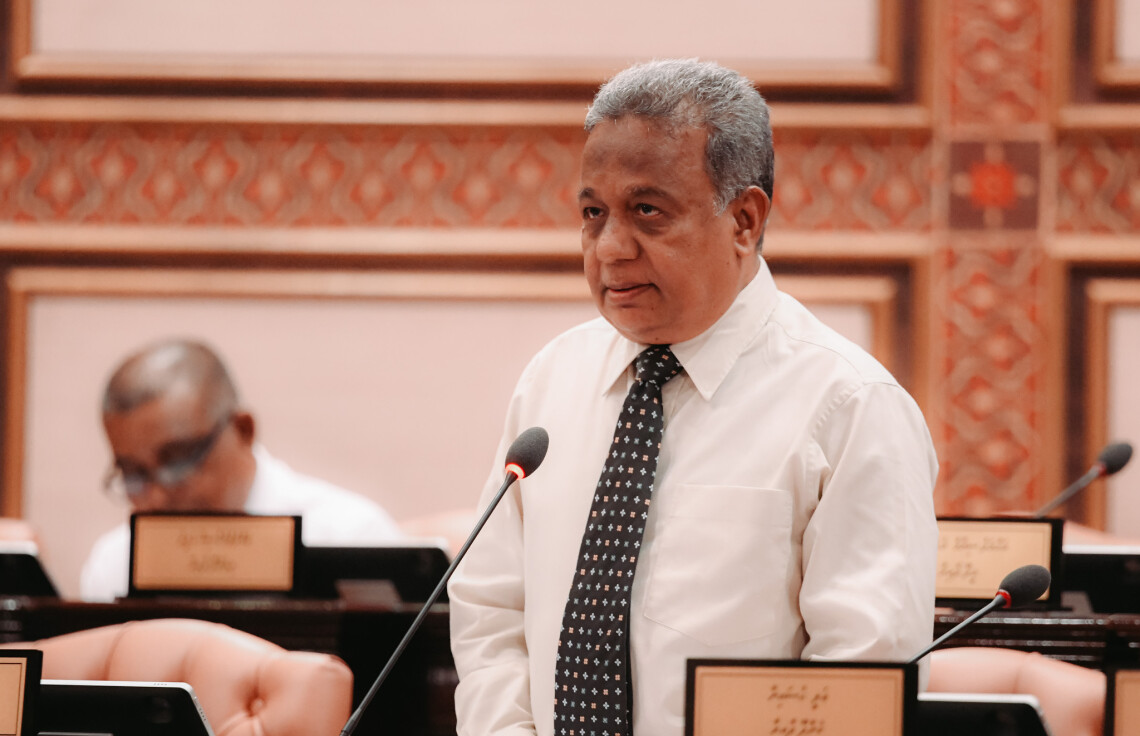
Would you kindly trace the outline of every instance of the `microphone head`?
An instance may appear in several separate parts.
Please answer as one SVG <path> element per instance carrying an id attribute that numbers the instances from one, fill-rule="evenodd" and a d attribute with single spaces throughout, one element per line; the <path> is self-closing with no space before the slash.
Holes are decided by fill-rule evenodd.
<path id="1" fill-rule="evenodd" d="M 520 479 L 526 477 L 539 467 L 547 452 L 549 440 L 547 431 L 540 427 L 531 427 L 520 434 L 510 446 L 506 454 L 505 462 L 507 472 L 512 472 Z"/>
<path id="2" fill-rule="evenodd" d="M 1104 467 L 1104 475 L 1111 475 L 1122 469 L 1129 461 L 1132 455 L 1133 447 L 1127 442 L 1118 442 L 1109 445 L 1102 450 L 1096 461 Z"/>
<path id="3" fill-rule="evenodd" d="M 1020 606 L 1035 601 L 1048 589 L 1051 582 L 1051 575 L 1047 568 L 1040 565 L 1031 564 L 1020 567 L 1007 574 L 1000 584 L 998 595 L 1004 594 L 1007 600 L 1004 607 L 1008 608 Z"/>

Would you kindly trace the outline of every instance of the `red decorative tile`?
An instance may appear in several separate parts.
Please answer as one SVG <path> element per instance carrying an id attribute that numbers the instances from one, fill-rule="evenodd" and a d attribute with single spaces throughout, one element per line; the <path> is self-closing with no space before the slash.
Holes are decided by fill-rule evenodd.
<path id="1" fill-rule="evenodd" d="M 950 149 L 950 227 L 958 229 L 1035 229 L 1038 221 L 1040 146 L 1037 142 L 972 141 L 952 143 Z"/>

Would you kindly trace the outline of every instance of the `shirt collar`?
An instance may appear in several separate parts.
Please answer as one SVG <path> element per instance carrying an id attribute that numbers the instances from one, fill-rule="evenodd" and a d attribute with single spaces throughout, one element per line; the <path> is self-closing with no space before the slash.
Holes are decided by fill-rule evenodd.
<path id="1" fill-rule="evenodd" d="M 739 357 L 766 324 L 776 305 L 779 293 L 765 260 L 761 257 L 757 274 L 742 290 L 729 308 L 714 325 L 695 338 L 671 346 L 673 352 L 685 369 L 685 373 L 705 400 L 712 397 Z M 616 390 L 627 391 L 627 371 L 638 354 L 649 346 L 628 340 L 615 332 L 615 338 L 602 369 L 604 393 Z"/>

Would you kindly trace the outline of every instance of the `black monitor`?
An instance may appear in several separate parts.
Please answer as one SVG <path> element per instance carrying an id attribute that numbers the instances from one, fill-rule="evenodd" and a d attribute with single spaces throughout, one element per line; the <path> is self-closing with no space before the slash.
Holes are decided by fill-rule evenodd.
<path id="1" fill-rule="evenodd" d="M 960 736 L 965 733 L 974 736 L 1049 736 L 1037 698 L 1030 695 L 1005 694 L 921 693 L 918 697 L 916 734 L 923 736 Z"/>
<path id="2" fill-rule="evenodd" d="M 1086 595 L 1093 611 L 1100 613 L 1140 613 L 1140 546 L 1065 545 L 1064 550 L 1065 569 L 1064 586 L 1066 591 L 1082 592 Z"/>
<path id="3" fill-rule="evenodd" d="M 50 597 L 59 598 L 58 590 L 41 564 L 36 545 L 30 542 L 0 542 L 0 595 L 11 596 Z"/>
<path id="4" fill-rule="evenodd" d="M 416 546 L 385 546 L 303 547 L 299 557 L 298 590 L 300 595 L 317 598 L 340 598 L 345 585 L 360 581 L 378 583 L 389 581 L 403 602 L 425 602 L 438 584 L 450 563 L 447 554 L 441 547 L 430 545 Z M 446 591 L 438 598 L 441 602 L 447 600 Z"/>
<path id="5" fill-rule="evenodd" d="M 190 685 L 182 683 L 65 680 L 43 680 L 40 687 L 37 725 L 41 736 L 215 736 Z"/>

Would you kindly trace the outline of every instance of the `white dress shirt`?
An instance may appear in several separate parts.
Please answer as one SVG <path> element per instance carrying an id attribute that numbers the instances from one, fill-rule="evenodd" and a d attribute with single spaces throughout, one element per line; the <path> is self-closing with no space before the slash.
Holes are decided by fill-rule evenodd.
<path id="1" fill-rule="evenodd" d="M 327 482 L 298 473 L 258 444 L 253 449 L 256 465 L 255 477 L 244 509 L 246 513 L 272 515 L 277 514 L 301 515 L 302 541 L 308 546 L 384 544 L 403 536 L 395 521 L 376 502 Z M 94 544 L 81 572 L 80 597 L 88 601 L 110 601 L 127 594 L 130 537 L 129 524 L 123 523 L 100 537 Z"/>
<path id="2" fill-rule="evenodd" d="M 927 427 L 916 404 L 880 364 L 777 289 L 763 259 L 759 273 L 714 326 L 693 340 L 671 346 L 686 371 L 663 388 L 666 421 L 653 495 L 631 594 L 631 622 L 634 733 L 646 736 L 682 736 L 686 659 L 720 657 L 903 660 L 917 653 L 932 638 L 937 534 L 932 493 L 938 466 Z M 449 584 L 452 648 L 460 680 L 456 696 L 459 735 L 553 734 L 554 672 L 560 627 L 592 498 L 621 405 L 632 379 L 631 362 L 645 346 L 629 342 L 600 318 L 572 329 L 548 344 L 525 369 L 511 401 L 496 464 L 482 499 L 485 504 L 502 483 L 502 459 L 509 443 L 529 426 L 544 426 L 550 434 L 549 454 L 533 475 L 511 486 Z"/>

